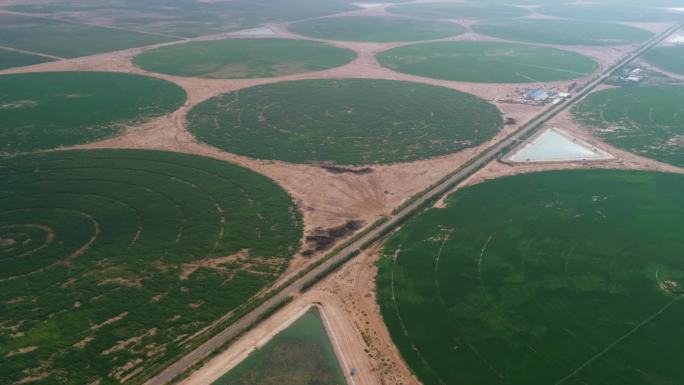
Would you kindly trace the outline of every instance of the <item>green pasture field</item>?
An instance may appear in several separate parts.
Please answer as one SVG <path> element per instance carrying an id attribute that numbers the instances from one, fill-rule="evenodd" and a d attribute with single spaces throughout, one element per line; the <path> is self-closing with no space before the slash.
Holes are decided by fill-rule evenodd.
<path id="1" fill-rule="evenodd" d="M 684 187 L 684 175 L 629 171 L 595 170 L 536 173 L 499 179 L 463 189 L 449 196 L 446 208 L 433 208 L 411 219 L 386 243 L 377 278 L 377 293 L 381 311 L 393 339 L 407 363 L 425 385 L 565 385 L 598 384 L 663 385 L 684 383 L 684 367 L 676 363 L 684 353 L 682 319 L 684 315 L 684 231 L 684 203 L 680 197 Z"/>
<path id="2" fill-rule="evenodd" d="M 645 41 L 652 37 L 653 33 L 639 28 L 617 24 L 569 20 L 547 19 L 516 19 L 512 20 L 488 21 L 472 25 L 473 31 L 481 34 L 493 36 L 501 39 L 535 43 L 569 45 L 616 45 L 637 43 Z"/>
<path id="3" fill-rule="evenodd" d="M 612 145 L 640 155 L 684 168 L 684 86 L 628 86 L 600 91 L 590 95 L 572 109 L 575 120 L 592 130 L 593 134 Z"/>
<path id="4" fill-rule="evenodd" d="M 292 255 L 298 249 L 302 233 L 301 216 L 289 196 L 271 180 L 241 167 L 208 158 L 174 153 L 128 150 L 94 150 L 43 153 L 0 159 L 0 330 L 0 380 L 9 385 L 36 376 L 35 385 L 88 384 L 118 384 L 152 368 L 158 369 L 181 355 L 194 335 L 268 286 L 285 270 Z"/>
<path id="5" fill-rule="evenodd" d="M 536 9 L 538 13 L 564 18 L 596 21 L 639 22 L 661 22 L 674 21 L 684 19 L 684 13 L 669 12 L 667 9 L 639 6 L 631 6 L 616 2 L 613 4 L 547 4 Z M 634 5 L 644 5 L 649 2 L 642 2 Z"/>
<path id="6" fill-rule="evenodd" d="M 395 5 L 387 8 L 387 12 L 398 14 L 427 18 L 446 19 L 503 19 L 527 16 L 529 12 L 523 8 L 493 3 L 443 3 L 427 3 L 405 4 Z"/>
<path id="7" fill-rule="evenodd" d="M 677 45 L 657 47 L 650 50 L 644 55 L 644 59 L 649 63 L 671 73 L 684 75 L 684 45 L 680 44 Z"/>
<path id="8" fill-rule="evenodd" d="M 281 160 L 294 163 L 327 162 L 352 165 L 414 161 L 447 154 L 477 145 L 492 138 L 502 126 L 502 118 L 498 108 L 475 96 L 446 88 L 414 83 L 384 80 L 347 79 L 343 80 L 309 80 L 272 84 L 245 89 L 210 99 L 196 106 L 188 115 L 189 130 L 198 140 L 230 152 L 255 158 Z"/>
<path id="9" fill-rule="evenodd" d="M 231 39 L 225 40 L 194 42 L 157 48 L 143 53 L 134 58 L 134 64 L 146 70 L 179 76 L 213 78 L 247 78 L 283 76 L 299 73 L 324 70 L 350 63 L 357 55 L 349 49 L 337 48 L 320 42 L 288 39 Z"/>
<path id="10" fill-rule="evenodd" d="M 240 0 L 205 2 L 194 0 L 59 0 L 48 3 L 12 5 L 9 10 L 21 12 L 47 14 L 78 22 L 93 20 L 102 20 L 112 26 L 175 36 L 193 37 L 252 28 L 264 23 L 294 21 L 358 9 L 348 0 L 328 0 L 324 1 L 306 0 Z"/>
<path id="11" fill-rule="evenodd" d="M 325 327 L 317 309 L 311 309 L 286 329 L 279 333 L 265 345 L 251 353 L 244 361 L 214 382 L 210 385 L 347 385 L 346 379 L 340 367 Z"/>
<path id="12" fill-rule="evenodd" d="M 23 53 L 10 50 L 0 49 L 0 70 L 37 64 L 53 61 L 52 59 L 45 57 Z"/>
<path id="13" fill-rule="evenodd" d="M 347 17 L 326 18 L 309 20 L 296 23 L 289 26 L 290 31 L 307 36 L 331 40 L 356 41 L 385 42 L 419 41 L 439 39 L 460 34 L 465 32 L 465 28 L 459 25 L 444 21 L 429 21 L 418 19 L 394 17 L 383 17 L 363 16 L 355 17 L 349 16 Z"/>
<path id="14" fill-rule="evenodd" d="M 448 80 L 483 83 L 528 83 L 569 80 L 587 76 L 598 68 L 598 64 L 590 58 L 571 52 L 550 48 L 510 43 L 490 42 L 456 41 L 414 44 L 388 50 L 379 54 L 378 59 L 381 64 L 396 71 L 425 77 Z"/>
<path id="15" fill-rule="evenodd" d="M 0 14 L 0 46 L 7 47 L 67 58 L 78 57 L 171 41 L 173 38 L 136 32 L 84 25 L 50 19 L 7 14 Z"/>
<path id="16" fill-rule="evenodd" d="M 100 72 L 48 72 L 39 73 L 0 75 L 0 154 L 34 151 L 87 143 L 115 136 L 123 131 L 126 125 L 138 123 L 172 112 L 182 106 L 186 97 L 185 91 L 177 85 L 163 80 L 131 74 Z"/>

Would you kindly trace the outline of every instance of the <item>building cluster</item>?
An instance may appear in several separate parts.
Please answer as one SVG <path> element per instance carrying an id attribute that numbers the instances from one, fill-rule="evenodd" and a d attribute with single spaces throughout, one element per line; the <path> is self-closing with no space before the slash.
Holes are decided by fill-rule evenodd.
<path id="1" fill-rule="evenodd" d="M 570 92 L 564 92 L 557 88 L 551 88 L 537 87 L 539 88 L 527 89 L 522 89 L 519 94 L 520 96 L 519 100 L 524 104 L 529 104 L 542 106 L 550 103 L 554 105 L 562 102 L 571 96 Z"/>
<path id="2" fill-rule="evenodd" d="M 644 79 L 643 72 L 642 68 L 635 68 L 631 69 L 627 69 L 619 76 L 617 80 L 621 82 L 630 83 L 640 83 Z"/>
<path id="3" fill-rule="evenodd" d="M 640 68 L 634 68 L 634 69 L 626 71 L 624 75 L 621 80 L 628 82 L 634 83 L 638 83 L 645 79 L 644 78 L 641 74 L 644 70 Z"/>

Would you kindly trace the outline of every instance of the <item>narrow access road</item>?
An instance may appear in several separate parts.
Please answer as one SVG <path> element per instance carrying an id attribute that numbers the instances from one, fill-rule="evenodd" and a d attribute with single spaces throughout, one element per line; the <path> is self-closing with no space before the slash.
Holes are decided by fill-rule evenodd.
<path id="1" fill-rule="evenodd" d="M 380 238 L 398 226 L 428 203 L 437 199 L 498 157 L 501 153 L 542 127 L 544 123 L 583 98 L 614 73 L 635 60 L 646 51 L 659 43 L 680 28 L 684 23 L 679 23 L 644 43 L 635 51 L 613 66 L 609 68 L 575 95 L 567 100 L 546 110 L 510 135 L 502 139 L 488 148 L 455 171 L 449 178 L 426 192 L 384 223 L 329 258 L 323 263 L 282 289 L 276 294 L 246 315 L 220 332 L 167 368 L 158 375 L 147 382 L 146 385 L 164 385 L 170 382 L 190 368 L 196 363 L 218 349 L 253 325 L 272 309 L 290 296 L 300 291 L 305 284 L 312 281 L 339 262 L 347 260 L 352 255 Z"/>

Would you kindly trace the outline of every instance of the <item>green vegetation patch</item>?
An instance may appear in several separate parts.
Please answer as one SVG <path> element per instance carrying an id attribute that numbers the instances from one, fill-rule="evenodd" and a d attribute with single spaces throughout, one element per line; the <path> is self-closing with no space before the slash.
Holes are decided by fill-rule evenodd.
<path id="1" fill-rule="evenodd" d="M 67 58 L 71 58 L 171 41 L 173 38 L 129 31 L 124 31 L 110 28 L 90 26 L 43 18 L 31 17 L 8 14 L 0 14 L 0 45 L 7 47 Z"/>
<path id="2" fill-rule="evenodd" d="M 17 67 L 27 66 L 37 64 L 53 61 L 54 60 L 46 57 L 28 54 L 0 48 L 0 70 Z"/>
<path id="3" fill-rule="evenodd" d="M 569 20 L 547 19 L 519 19 L 515 20 L 488 21 L 476 24 L 471 27 L 475 32 L 496 37 L 503 39 L 536 43 L 570 45 L 615 45 L 636 43 L 647 40 L 653 36 L 651 32 L 639 28 L 617 24 Z"/>
<path id="4" fill-rule="evenodd" d="M 157 48 L 138 55 L 134 60 L 134 64 L 146 70 L 180 76 L 214 78 L 248 78 L 281 76 L 329 69 L 349 63 L 357 56 L 353 51 L 313 41 L 282 39 L 232 39 L 225 40 L 194 42 Z"/>
<path id="5" fill-rule="evenodd" d="M 253 28 L 265 23 L 276 23 L 299 20 L 333 14 L 340 12 L 356 10 L 349 0 L 240 0 L 218 1 L 176 0 L 57 0 L 43 3 L 15 5 L 7 8 L 15 11 L 50 15 L 77 22 L 85 22 L 95 20 L 116 27 L 177 36 L 192 37 Z"/>
<path id="6" fill-rule="evenodd" d="M 214 382 L 210 385 L 276 385 L 280 384 L 297 385 L 347 385 L 346 379 L 340 367 L 334 350 L 318 309 L 312 308 L 285 330 L 279 333 L 265 345 L 251 353 L 244 361 Z"/>
<path id="7" fill-rule="evenodd" d="M 137 123 L 172 112 L 184 104 L 186 95 L 183 89 L 172 83 L 154 78 L 128 74 L 100 72 L 51 72 L 40 73 L 0 75 L 0 153 L 18 153 L 81 144 L 111 137 L 121 133 L 127 125 Z"/>
<path id="8" fill-rule="evenodd" d="M 655 48 L 648 51 L 644 56 L 646 61 L 664 70 L 672 73 L 684 75 L 684 44 L 678 44 L 680 45 L 664 46 Z"/>
<path id="9" fill-rule="evenodd" d="M 45 153 L 0 159 L 0 354 L 3 359 L 0 372 L 3 383 L 15 383 L 30 377 L 39 377 L 33 384 L 117 384 L 147 369 L 157 368 L 177 358 L 194 335 L 272 283 L 284 271 L 292 254 L 298 249 L 302 233 L 301 217 L 290 197 L 271 180 L 240 167 L 208 158 L 163 152 L 120 150 L 94 150 Z"/>
<path id="10" fill-rule="evenodd" d="M 684 86 L 629 86 L 604 90 L 590 95 L 572 109 L 575 120 L 592 130 L 593 134 L 612 145 L 640 155 L 677 166 L 684 167 L 684 104 Z"/>
<path id="11" fill-rule="evenodd" d="M 498 179 L 458 191 L 448 198 L 446 208 L 431 209 L 408 221 L 401 231 L 388 241 L 378 267 L 377 289 L 381 311 L 393 339 L 407 362 L 425 385 L 451 384 L 488 385 L 609 384 L 660 385 L 684 383 L 684 369 L 672 361 L 683 354 L 681 320 L 684 315 L 684 231 L 684 203 L 680 197 L 684 187 L 684 175 L 603 170 L 549 172 Z"/>
<path id="12" fill-rule="evenodd" d="M 527 16 L 529 12 L 523 8 L 519 7 L 489 3 L 453 3 L 443 2 L 441 3 L 426 3 L 404 4 L 389 7 L 387 10 L 392 13 L 406 15 L 429 18 L 448 19 L 503 19 Z"/>
<path id="13" fill-rule="evenodd" d="M 645 22 L 662 22 L 679 20 L 684 19 L 684 14 L 675 12 L 670 12 L 665 9 L 624 5 L 626 4 L 549 4 L 537 8 L 537 12 L 558 17 L 595 21 Z"/>
<path id="14" fill-rule="evenodd" d="M 213 98 L 200 104 L 188 114 L 189 130 L 200 140 L 227 151 L 256 158 L 281 160 L 291 162 L 332 162 L 340 164 L 358 164 L 404 162 L 444 155 L 477 145 L 493 137 L 502 126 L 502 118 L 496 107 L 475 96 L 445 88 L 413 83 L 383 80 L 348 79 L 344 80 L 309 80 L 274 84 L 245 89 Z"/>
<path id="15" fill-rule="evenodd" d="M 318 38 L 333 40 L 383 42 L 418 41 L 425 40 L 434 40 L 463 33 L 466 29 L 459 25 L 444 21 L 429 21 L 417 19 L 390 17 L 374 17 L 370 16 L 353 17 L 347 17 L 327 18 L 304 21 L 290 25 L 289 29 L 293 32 L 303 35 Z"/>
<path id="16" fill-rule="evenodd" d="M 525 83 L 570 80 L 587 76 L 598 68 L 598 64 L 590 58 L 571 52 L 551 48 L 509 43 L 489 42 L 457 41 L 459 42 L 441 42 L 417 44 L 391 49 L 380 54 L 377 58 L 381 64 L 396 71 L 433 78 L 448 80 L 484 83 Z"/>

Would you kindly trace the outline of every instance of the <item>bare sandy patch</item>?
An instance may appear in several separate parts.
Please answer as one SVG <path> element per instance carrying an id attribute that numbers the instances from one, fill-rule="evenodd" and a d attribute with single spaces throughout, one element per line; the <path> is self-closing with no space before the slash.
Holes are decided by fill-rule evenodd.
<path id="1" fill-rule="evenodd" d="M 36 296 L 20 296 L 8 300 L 2 303 L 7 304 L 9 304 L 8 305 L 20 303 L 30 301 L 30 302 L 34 302 L 38 299 L 37 298 Z"/>
<path id="2" fill-rule="evenodd" d="M 10 247 L 15 245 L 16 244 L 16 240 L 12 239 L 0 239 L 0 247 Z"/>
<path id="3" fill-rule="evenodd" d="M 106 350 L 102 351 L 101 355 L 107 356 L 107 355 L 127 349 L 129 350 L 132 346 L 140 344 L 144 338 L 149 337 L 155 336 L 159 330 L 157 328 L 153 328 L 148 330 L 143 334 L 138 336 L 132 337 L 126 340 L 119 341 L 114 345 Z"/>
<path id="4" fill-rule="evenodd" d="M 217 258 L 201 259 L 181 265 L 181 271 L 179 278 L 181 281 L 186 280 L 199 268 L 206 268 L 230 273 L 228 279 L 231 279 L 237 272 L 242 271 L 258 275 L 269 275 L 273 272 L 257 270 L 255 265 L 268 265 L 274 267 L 274 271 L 284 262 L 284 258 L 280 257 L 263 258 L 258 256 L 250 256 L 250 249 L 244 249 L 235 254 Z M 232 266 L 230 268 L 224 265 L 233 265 L 239 263 L 239 269 Z"/>
<path id="5" fill-rule="evenodd" d="M 235 254 L 218 258 L 206 259 L 202 259 L 189 263 L 181 265 L 181 272 L 179 278 L 181 280 L 187 280 L 199 267 L 221 269 L 221 265 L 245 261 L 250 257 L 250 253 L 249 249 L 244 249 Z"/>
<path id="6" fill-rule="evenodd" d="M 93 341 L 95 337 L 93 336 L 86 336 L 86 337 L 74 344 L 73 346 L 79 349 L 84 349 L 89 343 Z"/>
<path id="7" fill-rule="evenodd" d="M 31 100 L 19 100 L 17 101 L 0 105 L 0 110 L 8 110 L 24 108 L 33 108 L 38 106 L 39 104 L 38 102 Z"/>
<path id="8" fill-rule="evenodd" d="M 18 381 L 13 384 L 17 385 L 20 385 L 29 383 L 41 380 L 46 377 L 47 377 L 48 373 L 43 373 L 43 374 L 36 376 L 29 376 L 25 377 Z"/>
<path id="9" fill-rule="evenodd" d="M 123 365 L 116 367 L 110 371 L 109 376 L 114 378 L 118 380 L 122 383 L 126 382 L 126 381 L 139 373 L 143 370 L 143 366 L 138 366 L 145 362 L 140 358 L 136 358 L 138 359 L 131 360 L 127 362 Z"/>
<path id="10" fill-rule="evenodd" d="M 107 278 L 100 281 L 97 285 L 103 285 L 112 284 L 125 287 L 138 288 L 142 288 L 142 282 L 140 277 L 136 276 L 132 278 L 123 277 Z"/>
<path id="11" fill-rule="evenodd" d="M 27 346 L 29 347 L 24 347 L 10 352 L 5 355 L 6 358 L 9 358 L 15 356 L 29 353 L 34 351 L 38 349 L 38 347 L 36 346 Z"/>
<path id="12" fill-rule="evenodd" d="M 95 331 L 105 326 L 112 324 L 121 320 L 126 317 L 129 313 L 128 312 L 124 312 L 103 322 L 99 324 L 91 326 L 90 329 L 91 331 Z"/>
<path id="13" fill-rule="evenodd" d="M 673 25 L 673 23 L 667 22 L 620 22 L 616 24 L 620 24 L 635 27 L 647 30 L 656 34 L 662 33 Z"/>

